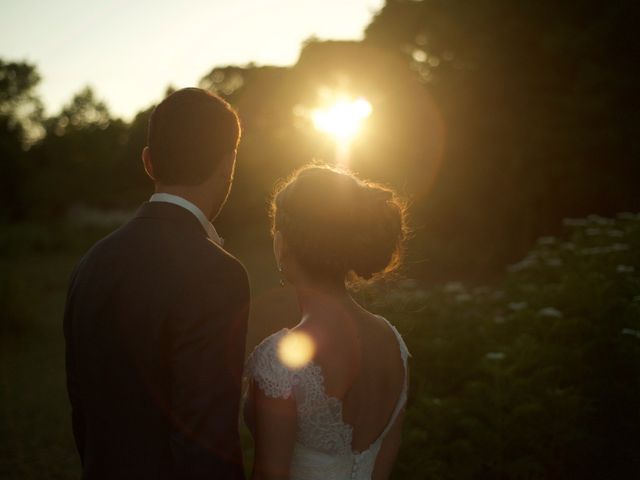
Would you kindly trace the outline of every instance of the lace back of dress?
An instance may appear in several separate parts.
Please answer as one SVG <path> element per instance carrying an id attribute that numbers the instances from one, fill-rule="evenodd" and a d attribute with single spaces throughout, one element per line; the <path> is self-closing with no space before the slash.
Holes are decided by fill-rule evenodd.
<path id="1" fill-rule="evenodd" d="M 388 424 L 375 442 L 362 452 L 354 452 L 351 447 L 352 435 L 352 427 L 343 421 L 341 400 L 326 394 L 321 367 L 312 361 L 299 369 L 288 368 L 281 362 L 277 354 L 278 343 L 287 330 L 283 329 L 264 340 L 253 352 L 247 362 L 246 374 L 253 379 L 265 394 L 273 398 L 289 398 L 292 394 L 296 401 L 298 428 L 291 473 L 294 480 L 345 480 L 349 478 L 356 480 L 368 480 L 372 476 L 376 458 L 384 440 L 405 403 L 407 396 L 407 359 L 410 355 L 406 346 L 398 331 L 386 319 L 382 317 L 396 335 L 403 362 L 405 379 L 400 396 Z"/>

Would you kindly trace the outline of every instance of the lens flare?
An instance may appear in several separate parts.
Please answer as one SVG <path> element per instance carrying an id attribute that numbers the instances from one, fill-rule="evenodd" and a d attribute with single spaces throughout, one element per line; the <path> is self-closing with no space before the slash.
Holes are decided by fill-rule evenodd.
<path id="1" fill-rule="evenodd" d="M 315 351 L 314 342 L 308 334 L 299 332 L 290 332 L 280 339 L 278 346 L 278 357 L 284 364 L 290 368 L 297 369 L 304 367 L 311 359 Z"/>
<path id="2" fill-rule="evenodd" d="M 312 111 L 311 117 L 315 128 L 336 137 L 336 139 L 344 141 L 351 139 L 357 134 L 361 127 L 362 123 L 372 113 L 372 105 L 365 99 L 361 97 L 354 100 L 346 99 L 339 100 L 325 108 L 319 108 Z"/>

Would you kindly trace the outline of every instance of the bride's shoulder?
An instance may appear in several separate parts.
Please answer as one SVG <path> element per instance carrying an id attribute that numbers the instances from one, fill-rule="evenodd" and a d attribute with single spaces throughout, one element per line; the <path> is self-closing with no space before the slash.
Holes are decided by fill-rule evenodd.
<path id="1" fill-rule="evenodd" d="M 269 352 L 277 348 L 277 346 L 281 338 L 287 333 L 288 329 L 284 328 L 268 336 L 255 346 L 248 358 L 250 360 L 254 357 L 264 355 Z"/>
<path id="2" fill-rule="evenodd" d="M 246 363 L 246 368 L 250 371 L 254 370 L 264 364 L 275 366 L 279 365 L 284 366 L 279 360 L 278 353 L 278 347 L 282 339 L 286 334 L 288 330 L 286 329 L 282 329 L 265 338 L 256 346 L 249 356 Z"/>
<path id="3" fill-rule="evenodd" d="M 255 347 L 252 353 L 248 357 L 245 368 L 245 375 L 250 379 L 256 382 L 259 388 L 268 396 L 274 398 L 287 398 L 291 395 L 292 385 L 292 371 L 281 361 L 278 351 L 281 339 L 286 335 L 288 329 L 282 329 L 266 338 Z"/>

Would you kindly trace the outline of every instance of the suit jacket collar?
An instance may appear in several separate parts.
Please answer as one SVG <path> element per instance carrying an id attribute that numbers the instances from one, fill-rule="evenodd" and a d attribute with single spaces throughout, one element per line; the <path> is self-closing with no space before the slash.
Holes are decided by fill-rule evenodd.
<path id="1" fill-rule="evenodd" d="M 156 192 L 150 197 L 149 202 L 164 202 L 177 205 L 192 213 L 198 220 L 207 234 L 208 238 L 221 246 L 223 245 L 223 239 L 220 237 L 212 223 L 208 220 L 200 208 L 185 198 L 177 195 L 160 192 Z"/>
<path id="2" fill-rule="evenodd" d="M 134 218 L 152 218 L 168 220 L 182 224 L 186 227 L 192 229 L 208 238 L 207 233 L 198 219 L 189 211 L 180 206 L 171 203 L 163 202 L 147 202 L 142 203 Z"/>

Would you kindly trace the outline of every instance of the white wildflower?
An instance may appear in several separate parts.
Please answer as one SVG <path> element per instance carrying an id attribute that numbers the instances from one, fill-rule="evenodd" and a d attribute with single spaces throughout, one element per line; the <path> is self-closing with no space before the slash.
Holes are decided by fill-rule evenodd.
<path id="1" fill-rule="evenodd" d="M 546 260 L 545 263 L 547 266 L 554 267 L 559 267 L 563 265 L 563 261 L 561 258 L 557 258 L 553 257 Z"/>
<path id="2" fill-rule="evenodd" d="M 511 310 L 516 311 L 520 311 L 524 309 L 528 306 L 527 302 L 522 301 L 524 302 L 512 302 L 508 304 L 508 306 Z"/>
<path id="3" fill-rule="evenodd" d="M 636 218 L 634 214 L 630 212 L 621 212 L 616 215 L 618 219 L 625 220 L 633 220 Z"/>
<path id="4" fill-rule="evenodd" d="M 598 215 L 593 214 L 588 216 L 588 220 L 593 223 L 600 225 L 610 225 L 614 223 L 613 220 L 602 217 Z"/>
<path id="5" fill-rule="evenodd" d="M 638 330 L 633 329 L 629 328 L 624 328 L 621 330 L 621 334 L 626 335 L 635 336 L 636 338 L 640 338 L 640 331 Z"/>
<path id="6" fill-rule="evenodd" d="M 580 250 L 579 254 L 584 255 L 591 255 L 612 253 L 625 251 L 629 250 L 629 245 L 622 243 L 616 243 L 606 246 L 597 246 L 584 248 Z"/>
<path id="7" fill-rule="evenodd" d="M 521 261 L 514 264 L 508 266 L 507 269 L 508 271 L 513 273 L 521 271 L 533 266 L 535 266 L 538 262 L 537 258 L 534 254 L 530 254 Z"/>
<path id="8" fill-rule="evenodd" d="M 474 289 L 473 292 L 476 295 L 484 295 L 489 293 L 490 291 L 489 287 L 485 286 L 479 286 Z"/>
<path id="9" fill-rule="evenodd" d="M 390 304 L 404 305 L 408 299 L 406 292 L 395 290 L 390 292 L 386 296 L 386 301 Z"/>
<path id="10" fill-rule="evenodd" d="M 627 265 L 619 264 L 616 268 L 617 273 L 630 273 L 634 272 L 635 268 L 632 266 Z"/>
<path id="11" fill-rule="evenodd" d="M 588 236 L 596 236 L 601 234 L 601 229 L 596 227 L 590 227 L 592 228 L 587 228 L 585 232 Z"/>
<path id="12" fill-rule="evenodd" d="M 485 356 L 487 359 L 500 361 L 504 359 L 506 355 L 502 352 L 488 352 Z"/>
<path id="13" fill-rule="evenodd" d="M 537 242 L 540 245 L 552 245 L 556 243 L 556 239 L 552 236 L 543 236 L 545 237 L 540 237 Z"/>
<path id="14" fill-rule="evenodd" d="M 463 303 L 468 301 L 472 298 L 470 294 L 466 293 L 461 293 L 457 295 L 456 294 L 455 301 L 459 303 Z"/>
<path id="15" fill-rule="evenodd" d="M 563 223 L 565 226 L 574 227 L 586 226 L 588 222 L 587 221 L 583 219 L 569 218 L 565 218 L 564 220 L 563 218 Z"/>
<path id="16" fill-rule="evenodd" d="M 500 315 L 498 315 L 494 316 L 494 319 L 493 319 L 496 324 L 501 324 L 505 323 L 505 319 L 504 316 Z"/>
<path id="17" fill-rule="evenodd" d="M 538 316 L 552 318 L 562 318 L 563 316 L 562 312 L 557 309 L 553 307 L 547 307 L 539 310 L 537 313 Z"/>
<path id="18" fill-rule="evenodd" d="M 603 253 L 607 253 L 609 250 L 608 248 L 600 247 L 587 247 L 589 248 L 584 248 L 580 250 L 579 254 L 582 255 L 595 255 Z"/>
<path id="19" fill-rule="evenodd" d="M 406 289 L 408 290 L 412 290 L 418 287 L 418 283 L 415 279 L 405 278 L 407 279 L 403 279 L 399 284 L 400 288 Z"/>
<path id="20" fill-rule="evenodd" d="M 608 236 L 612 237 L 616 237 L 616 238 L 625 236 L 624 235 L 624 231 L 617 229 L 610 229 L 606 232 Z"/>
<path id="21" fill-rule="evenodd" d="M 492 297 L 493 299 L 498 300 L 504 298 L 505 294 L 506 293 L 502 290 L 497 290 L 493 292 Z"/>
<path id="22" fill-rule="evenodd" d="M 565 242 L 561 245 L 563 249 L 572 251 L 575 250 L 576 246 L 574 243 L 570 242 Z"/>
<path id="23" fill-rule="evenodd" d="M 425 290 L 419 289 L 417 289 L 410 293 L 411 297 L 412 300 L 420 302 L 423 301 L 427 300 L 429 297 L 429 293 Z"/>
<path id="24" fill-rule="evenodd" d="M 447 293 L 460 293 L 464 291 L 464 287 L 462 283 L 460 282 L 450 282 L 446 284 L 445 284 L 443 288 L 443 291 Z"/>
<path id="25" fill-rule="evenodd" d="M 619 243 L 615 243 L 609 247 L 609 250 L 613 252 L 625 251 L 629 249 L 629 245 L 627 244 Z"/>

